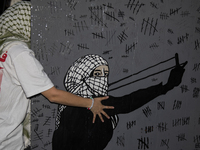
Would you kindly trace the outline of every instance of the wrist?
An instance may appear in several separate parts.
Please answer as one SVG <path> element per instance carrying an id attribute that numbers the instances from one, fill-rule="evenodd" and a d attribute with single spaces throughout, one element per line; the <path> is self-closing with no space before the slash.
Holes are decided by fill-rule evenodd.
<path id="1" fill-rule="evenodd" d="M 91 106 L 86 109 L 91 110 L 93 107 L 94 103 L 94 100 L 91 96 L 90 98 L 92 101 Z"/>

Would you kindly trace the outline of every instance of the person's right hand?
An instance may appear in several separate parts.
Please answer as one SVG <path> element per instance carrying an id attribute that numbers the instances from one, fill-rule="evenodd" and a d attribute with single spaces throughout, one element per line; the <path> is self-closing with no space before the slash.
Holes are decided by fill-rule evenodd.
<path id="1" fill-rule="evenodd" d="M 104 120 L 102 114 L 107 118 L 110 119 L 110 118 L 107 114 L 103 109 L 114 109 L 114 107 L 112 106 L 106 106 L 102 105 L 101 101 L 104 100 L 105 100 L 109 98 L 107 95 L 106 97 L 102 97 L 94 98 L 94 104 L 92 108 L 91 109 L 91 110 L 93 114 L 93 123 L 94 123 L 96 119 L 96 115 L 98 115 L 101 121 L 104 122 Z"/>

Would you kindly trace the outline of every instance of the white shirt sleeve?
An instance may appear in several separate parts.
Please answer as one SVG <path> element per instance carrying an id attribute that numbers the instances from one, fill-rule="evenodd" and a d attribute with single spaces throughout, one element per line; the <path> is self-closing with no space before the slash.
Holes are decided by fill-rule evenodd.
<path id="1" fill-rule="evenodd" d="M 27 97 L 30 97 L 34 95 L 38 94 L 51 88 L 54 86 L 50 79 L 49 79 L 47 75 L 44 71 L 42 66 L 39 61 L 35 58 L 33 51 L 28 48 L 27 46 L 23 45 L 16 45 L 10 48 L 9 52 L 10 50 L 14 52 L 12 58 L 13 56 L 13 63 L 19 82 L 21 85 Z"/>

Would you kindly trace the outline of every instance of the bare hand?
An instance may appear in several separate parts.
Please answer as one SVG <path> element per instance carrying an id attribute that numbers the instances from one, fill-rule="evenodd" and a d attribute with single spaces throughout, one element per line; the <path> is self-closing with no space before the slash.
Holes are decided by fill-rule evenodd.
<path id="1" fill-rule="evenodd" d="M 106 118 L 110 119 L 110 118 L 107 114 L 103 109 L 114 109 L 114 107 L 112 106 L 106 106 L 102 105 L 101 101 L 104 100 L 108 99 L 109 98 L 107 95 L 106 97 L 102 97 L 94 98 L 94 104 L 91 110 L 93 114 L 93 124 L 95 121 L 97 113 L 103 123 L 104 121 L 102 115 L 103 114 Z"/>

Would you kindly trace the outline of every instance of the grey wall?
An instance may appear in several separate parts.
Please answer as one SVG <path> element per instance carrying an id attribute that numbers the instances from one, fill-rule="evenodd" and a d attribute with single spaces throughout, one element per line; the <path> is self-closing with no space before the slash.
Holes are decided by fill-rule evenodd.
<path id="1" fill-rule="evenodd" d="M 142 0 L 84 0 L 80 1 L 74 0 L 41 0 L 39 1 L 32 1 L 32 49 L 35 51 L 36 57 L 42 64 L 45 70 L 57 88 L 65 90 L 63 83 L 64 77 L 68 68 L 76 59 L 87 54 L 98 54 L 108 61 L 110 70 L 109 81 L 111 83 L 115 81 L 171 58 L 178 52 L 180 63 L 188 61 L 183 79 L 181 84 L 165 95 L 160 96 L 137 110 L 128 114 L 119 115 L 120 120 L 118 125 L 111 140 L 106 147 L 107 150 L 121 150 L 138 149 L 161 150 L 196 150 L 200 149 L 200 99 L 199 95 L 200 89 L 200 0 L 154 0 L 150 1 Z M 57 104 L 50 104 L 43 96 L 37 96 L 32 99 L 32 150 L 39 150 L 44 149 L 51 150 L 51 143 L 57 110 Z M 163 72 L 110 92 L 109 95 L 118 96 L 122 96 L 136 90 L 150 86 L 161 82 L 166 83 L 170 70 Z M 123 85 L 173 66 L 175 65 L 175 59 L 163 63 L 121 82 L 115 86 Z"/>

